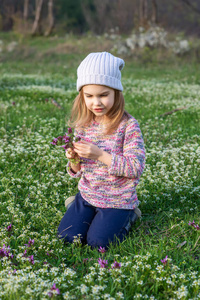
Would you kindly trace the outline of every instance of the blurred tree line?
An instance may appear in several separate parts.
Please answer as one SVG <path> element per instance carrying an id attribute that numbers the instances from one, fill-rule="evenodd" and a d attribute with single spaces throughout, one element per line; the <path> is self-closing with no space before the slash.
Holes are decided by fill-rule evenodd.
<path id="1" fill-rule="evenodd" d="M 78 34 L 90 31 L 96 34 L 101 34 L 112 29 L 116 29 L 121 33 L 130 33 L 132 29 L 136 28 L 140 26 L 147 27 L 151 24 L 158 24 L 170 30 L 180 30 L 188 34 L 200 35 L 200 0 L 106 0 L 0 0 L 0 31 L 9 31 L 13 30 L 34 35 L 49 35 L 53 32 L 58 34 L 72 32 Z"/>

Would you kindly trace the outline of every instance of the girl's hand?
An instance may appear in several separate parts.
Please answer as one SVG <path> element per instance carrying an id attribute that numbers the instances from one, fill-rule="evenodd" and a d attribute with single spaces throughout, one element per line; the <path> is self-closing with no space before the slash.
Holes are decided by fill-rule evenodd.
<path id="1" fill-rule="evenodd" d="M 78 161 L 79 157 L 78 154 L 73 150 L 75 149 L 69 148 L 66 150 L 66 157 L 69 159 L 75 159 L 76 160 L 77 159 Z"/>
<path id="2" fill-rule="evenodd" d="M 98 160 L 103 153 L 103 150 L 102 150 L 97 146 L 91 143 L 82 140 L 79 142 L 73 143 L 74 147 L 74 150 L 79 157 L 89 158 L 90 159 L 94 160 Z"/>
<path id="3" fill-rule="evenodd" d="M 71 148 L 68 148 L 66 151 L 66 157 L 69 159 L 70 163 L 70 168 L 74 173 L 78 173 L 76 172 L 80 171 L 81 168 L 80 163 L 80 158 L 78 154 Z"/>

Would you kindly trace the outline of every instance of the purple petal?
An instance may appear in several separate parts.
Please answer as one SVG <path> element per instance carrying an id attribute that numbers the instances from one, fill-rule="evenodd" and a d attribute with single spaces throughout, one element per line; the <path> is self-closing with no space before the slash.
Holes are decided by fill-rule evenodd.
<path id="1" fill-rule="evenodd" d="M 51 288 L 51 290 L 55 290 L 56 289 L 56 285 L 55 282 Z"/>
<path id="2" fill-rule="evenodd" d="M 62 145 L 61 147 L 65 149 L 65 150 L 69 148 L 69 146 L 67 145 Z"/>

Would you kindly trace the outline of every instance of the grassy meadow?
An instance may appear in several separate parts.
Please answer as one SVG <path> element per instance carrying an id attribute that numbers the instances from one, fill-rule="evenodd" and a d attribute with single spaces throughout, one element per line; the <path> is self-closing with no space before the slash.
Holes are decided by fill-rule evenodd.
<path id="1" fill-rule="evenodd" d="M 69 177 L 66 172 L 66 158 L 63 149 L 50 144 L 53 138 L 65 133 L 69 114 L 72 102 L 76 95 L 76 68 L 84 57 L 91 51 L 110 51 L 112 41 L 88 38 L 77 39 L 73 38 L 24 39 L 18 35 L 18 44 L 14 51 L 0 53 L 0 193 L 0 300 L 51 299 L 106 299 L 111 300 L 130 299 L 200 299 L 200 167 L 200 71 L 199 62 L 191 60 L 172 57 L 165 61 L 154 59 L 137 60 L 133 57 L 124 58 L 126 63 L 122 73 L 126 110 L 138 120 L 142 131 L 146 147 L 146 166 L 137 189 L 142 218 L 135 223 L 125 241 L 118 245 L 110 245 L 109 250 L 103 253 L 80 244 L 78 238 L 71 244 L 64 245 L 57 237 L 57 228 L 65 211 L 64 200 L 77 192 L 77 181 Z M 15 36 L 3 34 L 0 38 L 5 44 L 13 40 Z M 105 261 L 105 269 L 98 263 L 99 258 Z"/>

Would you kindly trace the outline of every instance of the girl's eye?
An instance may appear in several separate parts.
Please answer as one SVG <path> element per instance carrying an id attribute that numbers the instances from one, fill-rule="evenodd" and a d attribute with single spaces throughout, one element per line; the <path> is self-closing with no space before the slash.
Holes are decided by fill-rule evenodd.
<path id="1" fill-rule="evenodd" d="M 106 94 L 102 94 L 104 95 L 101 95 L 101 97 L 105 97 L 109 95 Z"/>
<path id="2" fill-rule="evenodd" d="M 86 95 L 87 98 L 91 98 L 93 96 L 89 95 Z"/>

